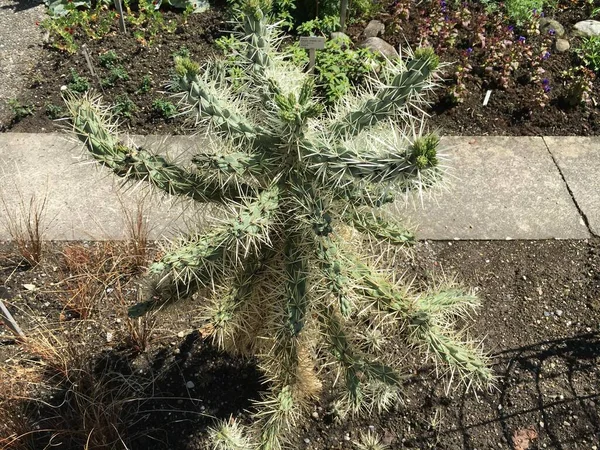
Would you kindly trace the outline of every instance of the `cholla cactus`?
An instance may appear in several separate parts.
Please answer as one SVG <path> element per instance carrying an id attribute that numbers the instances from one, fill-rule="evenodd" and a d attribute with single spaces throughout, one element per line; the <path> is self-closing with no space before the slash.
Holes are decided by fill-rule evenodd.
<path id="1" fill-rule="evenodd" d="M 287 62 L 278 51 L 278 31 L 264 18 L 264 4 L 249 0 L 241 22 L 241 43 L 236 60 L 244 88 L 232 90 L 218 63 L 201 68 L 187 58 L 177 58 L 174 88 L 180 90 L 181 99 L 213 148 L 194 157 L 192 167 L 184 167 L 144 149 L 128 146 L 118 139 L 111 113 L 95 96 L 67 97 L 74 130 L 96 160 L 128 180 L 143 180 L 169 194 L 222 205 L 233 214 L 209 231 L 185 237 L 149 268 L 153 282 L 147 300 L 129 309 L 133 318 L 196 294 L 204 296 L 200 314 L 218 347 L 244 355 L 256 355 L 271 388 L 256 409 L 257 432 L 248 435 L 259 449 L 279 449 L 289 429 L 301 418 L 320 389 L 319 368 L 334 365 L 339 369 L 337 411 L 354 413 L 386 409 L 397 400 L 401 378 L 393 368 L 394 358 L 384 344 L 403 335 L 410 347 L 417 346 L 467 383 L 487 384 L 493 379 L 477 346 L 463 340 L 451 327 L 456 318 L 467 315 L 478 302 L 472 295 L 450 285 L 440 286 L 418 294 L 395 283 L 390 275 L 376 269 L 356 252 L 357 235 L 400 246 L 413 242 L 412 234 L 375 209 L 392 200 L 395 191 L 425 188 L 438 178 L 437 137 L 424 133 L 419 108 L 435 74 L 439 61 L 430 49 L 419 49 L 404 59 L 388 63 L 370 84 L 330 112 L 323 112 L 318 99 L 313 98 L 313 78 Z M 229 441 L 243 442 L 238 428 L 219 426 L 217 448 L 226 448 Z"/>

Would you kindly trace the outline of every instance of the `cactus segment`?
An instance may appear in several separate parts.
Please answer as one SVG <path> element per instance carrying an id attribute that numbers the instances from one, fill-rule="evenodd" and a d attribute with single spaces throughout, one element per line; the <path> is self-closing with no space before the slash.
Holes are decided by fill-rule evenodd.
<path id="1" fill-rule="evenodd" d="M 429 86 L 432 74 L 437 66 L 432 61 L 432 57 L 428 54 L 421 54 L 417 53 L 414 57 L 406 62 L 406 69 L 397 74 L 389 85 L 379 90 L 375 97 L 366 101 L 359 109 L 349 113 L 343 118 L 331 126 L 330 132 L 338 136 L 356 136 L 365 128 L 374 126 L 379 122 L 399 112 L 408 104 L 412 97 L 419 94 Z"/>
<path id="2" fill-rule="evenodd" d="M 405 229 L 403 226 L 385 219 L 380 216 L 376 215 L 371 211 L 362 211 L 354 209 L 345 213 L 342 218 L 347 223 L 353 226 L 357 231 L 370 236 L 376 239 L 384 240 L 395 245 L 404 245 L 413 244 L 417 241 L 414 233 Z"/>
<path id="3" fill-rule="evenodd" d="M 209 181 L 190 170 L 186 170 L 171 162 L 162 156 L 152 154 L 142 148 L 131 148 L 121 143 L 113 131 L 115 126 L 109 111 L 103 110 L 99 99 L 91 94 L 87 94 L 80 98 L 71 95 L 66 97 L 66 101 L 72 115 L 73 128 L 77 136 L 86 146 L 92 156 L 101 164 L 111 169 L 116 175 L 130 180 L 141 181 L 146 181 L 158 189 L 168 194 L 186 196 L 196 201 L 205 202 L 210 201 L 219 202 L 238 200 L 253 193 L 253 189 L 246 184 L 220 183 Z"/>

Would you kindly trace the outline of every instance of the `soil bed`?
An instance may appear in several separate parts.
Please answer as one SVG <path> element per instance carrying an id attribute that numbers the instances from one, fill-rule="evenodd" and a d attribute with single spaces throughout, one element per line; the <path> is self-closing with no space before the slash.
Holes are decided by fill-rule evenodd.
<path id="1" fill-rule="evenodd" d="M 397 260 L 398 272 L 425 283 L 443 274 L 455 274 L 460 282 L 475 289 L 484 304 L 470 332 L 473 337 L 484 337 L 484 346 L 493 356 L 494 370 L 498 378 L 497 389 L 475 395 L 458 386 L 446 393 L 444 382 L 434 382 L 433 367 L 421 364 L 419 356 L 407 358 L 404 402 L 388 413 L 374 414 L 365 419 L 332 420 L 327 386 L 312 418 L 296 428 L 295 449 L 350 449 L 359 432 L 374 429 L 392 449 L 494 449 L 557 449 L 592 448 L 600 439 L 600 240 L 585 241 L 423 242 L 415 248 L 414 259 L 403 255 Z M 248 421 L 249 399 L 259 398 L 260 374 L 252 362 L 232 358 L 211 350 L 193 313 L 194 302 L 183 303 L 160 314 L 147 349 L 140 353 L 127 339 L 125 308 L 136 300 L 136 277 L 122 276 L 102 286 L 104 294 L 86 321 L 66 314 L 64 291 L 65 254 L 81 262 L 85 251 L 105 244 L 52 243 L 43 262 L 34 269 L 18 268 L 14 248 L 4 244 L 0 249 L 0 278 L 12 298 L 8 304 L 28 333 L 36 322 L 51 324 L 77 348 L 94 376 L 104 373 L 103 386 L 124 387 L 106 374 L 118 373 L 134 391 L 134 400 L 125 403 L 118 416 L 127 420 L 119 430 L 129 449 L 206 449 L 205 434 L 214 417 L 227 418 L 231 413 Z M 75 433 L 82 422 L 59 387 L 51 391 L 52 380 L 46 380 L 37 394 L 47 402 L 43 405 L 23 399 L 21 403 L 40 430 L 53 426 L 52 417 L 68 412 L 70 430 Z M 14 387 L 35 363 L 30 352 L 24 352 L 0 327 L 0 377 L 7 376 Z M 58 449 L 80 449 L 66 432 L 51 441 Z M 53 432 L 38 431 L 33 448 L 44 448 Z M 104 262 L 127 251 L 100 250 Z M 531 443 L 528 448 L 515 445 L 520 437 Z M 405 353 L 404 344 L 399 342 L 396 350 Z M 332 373 L 324 377 L 330 384 Z"/>
<path id="2" fill-rule="evenodd" d="M 67 85 L 72 70 L 88 78 L 95 89 L 103 92 L 105 100 L 115 104 L 125 93 L 136 106 L 130 117 L 122 117 L 122 128 L 136 134 L 183 134 L 191 132 L 183 117 L 163 118 L 153 105 L 156 99 L 169 100 L 165 85 L 171 77 L 173 55 L 185 48 L 194 60 L 202 62 L 216 53 L 213 42 L 228 26 L 223 15 L 224 7 L 215 7 L 211 12 L 184 17 L 180 14 L 169 11 L 164 12 L 164 20 L 177 22 L 176 31 L 159 33 L 150 45 L 143 45 L 131 35 L 118 33 L 116 21 L 111 33 L 102 40 L 87 40 L 83 34 L 75 34 L 75 41 L 80 45 L 86 43 L 99 75 L 99 79 L 90 77 L 84 56 L 79 52 L 71 55 L 47 47 L 40 62 L 30 75 L 27 89 L 20 101 L 24 105 L 34 105 L 34 114 L 8 126 L 9 131 L 22 132 L 52 132 L 60 130 L 61 122 L 52 122 L 46 113 L 48 105 L 62 106 L 61 87 Z M 472 74 L 465 81 L 466 94 L 461 104 L 448 104 L 447 89 L 453 85 L 452 74 L 457 66 L 450 66 L 445 73 L 446 80 L 433 98 L 431 126 L 440 130 L 441 134 L 470 135 L 597 135 L 600 130 L 600 108 L 594 104 L 566 107 L 562 101 L 569 84 L 561 81 L 562 72 L 577 64 L 577 57 L 571 52 L 561 54 L 552 51 L 552 55 L 542 64 L 544 75 L 552 87 L 546 107 L 538 106 L 541 84 L 521 80 L 528 77 L 517 71 L 508 87 L 500 89 L 482 74 L 488 69 L 475 63 L 482 63 L 474 55 Z M 406 41 L 413 46 L 421 40 L 416 19 L 401 23 L 399 31 L 393 31 L 393 23 L 389 15 L 383 13 L 379 18 L 388 24 L 387 40 L 394 45 L 404 45 Z M 109 70 L 98 65 L 98 55 L 113 49 L 130 78 L 100 89 L 99 80 L 107 77 Z M 443 62 L 452 63 L 461 60 L 470 43 L 466 32 L 459 27 L 457 44 L 438 52 Z M 568 30 L 578 21 L 587 18 L 577 3 L 567 9 L 558 9 L 553 14 Z M 534 34 L 527 37 L 528 45 L 535 49 L 550 45 L 546 37 Z M 348 32 L 356 43 L 364 27 L 364 23 L 352 25 Z M 140 92 L 140 82 L 145 75 L 151 78 L 151 88 L 146 92 Z M 600 79 L 594 81 L 590 97 L 600 100 Z M 474 14 L 483 14 L 482 7 L 475 3 L 468 2 Z M 425 12 L 412 5 L 411 17 L 424 16 Z M 481 104 L 488 88 L 492 90 L 489 104 L 485 107 Z M 572 45 L 576 45 L 578 38 L 572 38 Z M 473 55 L 484 51 L 476 48 Z"/>

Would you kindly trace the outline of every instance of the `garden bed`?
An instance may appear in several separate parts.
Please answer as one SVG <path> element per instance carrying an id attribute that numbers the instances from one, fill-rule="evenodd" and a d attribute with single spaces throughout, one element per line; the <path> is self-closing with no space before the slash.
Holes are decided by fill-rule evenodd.
<path id="1" fill-rule="evenodd" d="M 484 304 L 470 332 L 473 337 L 483 337 L 484 348 L 491 354 L 497 382 L 492 392 L 465 393 L 459 385 L 446 393 L 444 382 L 434 380 L 432 365 L 423 365 L 414 352 L 405 365 L 404 401 L 392 411 L 337 423 L 331 419 L 327 385 L 334 377 L 325 370 L 326 387 L 320 401 L 314 404 L 314 415 L 295 429 L 294 449 L 351 449 L 360 432 L 374 431 L 393 449 L 435 448 L 439 449 L 476 448 L 555 449 L 592 448 L 600 439 L 600 241 L 580 241 L 424 242 L 417 245 L 413 259 L 403 255 L 397 260 L 398 272 L 419 282 L 431 282 L 436 275 L 456 276 L 466 285 L 475 288 Z M 0 339 L 0 380 L 23 396 L 12 407 L 26 407 L 26 417 L 37 431 L 29 436 L 36 444 L 31 448 L 43 448 L 54 433 L 53 446 L 62 449 L 81 448 L 93 426 L 100 441 L 104 432 L 102 418 L 111 419 L 128 448 L 181 449 L 206 448 L 205 434 L 214 417 L 225 418 L 232 414 L 248 422 L 249 399 L 257 399 L 261 390 L 260 373 L 251 361 L 241 360 L 212 351 L 194 314 L 194 303 L 184 302 L 157 315 L 154 330 L 146 340 L 132 339 L 125 313 L 126 306 L 135 301 L 138 278 L 127 261 L 121 244 L 58 243 L 49 245 L 42 263 L 34 269 L 19 268 L 16 248 L 4 244 L 0 253 L 0 276 L 9 290 L 11 309 L 28 334 L 38 322 L 55 331 L 62 355 L 80 355 L 71 371 L 88 368 L 90 385 L 70 386 L 50 370 L 39 349 L 23 351 L 4 329 Z M 87 271 L 96 275 L 92 290 L 100 287 L 87 320 L 74 313 L 77 276 Z M 81 411 L 103 411 L 94 421 L 85 422 Z M 529 447 L 516 445 L 520 436 L 530 443 Z M 31 400 L 33 391 L 47 404 Z M 6 401 L 9 390 L 1 390 L 0 400 Z M 119 269 L 119 278 L 109 278 L 115 267 Z M 404 343 L 397 342 L 396 350 L 405 353 Z M 142 352 L 138 343 L 148 343 Z M 102 386 L 101 392 L 93 391 L 94 386 Z"/>
<path id="2" fill-rule="evenodd" d="M 559 7 L 549 13 L 565 26 L 572 50 L 561 54 L 554 50 L 555 37 L 521 27 L 511 28 L 510 19 L 489 14 L 479 2 L 464 2 L 467 14 L 455 6 L 444 6 L 446 2 L 427 1 L 403 7 L 400 1 L 391 4 L 376 16 L 386 24 L 385 39 L 395 46 L 414 45 L 425 40 L 436 49 L 442 61 L 453 64 L 444 71 L 445 80 L 432 99 L 430 124 L 445 134 L 472 135 L 596 135 L 600 129 L 600 79 L 590 80 L 587 102 L 571 106 L 565 105 L 565 98 L 574 81 L 564 72 L 581 66 L 581 62 L 573 50 L 582 40 L 570 34 L 574 23 L 589 17 L 589 1 L 559 1 Z M 90 76 L 86 62 L 81 53 L 70 54 L 53 49 L 48 45 L 43 57 L 29 78 L 29 87 L 18 102 L 24 107 L 31 107 L 20 120 L 9 126 L 7 130 L 21 132 L 50 132 L 59 130 L 61 124 L 50 120 L 62 115 L 61 87 L 72 83 L 73 73 L 88 79 L 90 86 L 103 93 L 106 100 L 119 106 L 124 127 L 134 133 L 184 134 L 190 132 L 182 117 L 166 117 L 174 114 L 165 85 L 171 77 L 173 55 L 188 52 L 195 61 L 203 61 L 218 53 L 213 41 L 228 28 L 222 6 L 216 6 L 211 12 L 186 16 L 173 11 L 162 12 L 167 27 L 148 40 L 119 32 L 116 18 L 108 21 L 111 30 L 103 39 L 90 39 L 82 31 L 74 30 L 74 42 L 78 45 L 86 44 L 98 73 L 98 78 Z M 99 65 L 99 56 L 111 50 L 118 56 L 117 65 L 125 72 L 115 78 L 108 66 Z M 357 44 L 368 17 L 350 26 L 348 33 Z M 469 66 L 469 70 L 457 79 L 456 70 Z M 488 89 L 492 92 L 487 106 L 482 105 Z M 492 47 L 499 56 L 489 60 Z M 525 52 L 532 55 L 523 59 Z"/>

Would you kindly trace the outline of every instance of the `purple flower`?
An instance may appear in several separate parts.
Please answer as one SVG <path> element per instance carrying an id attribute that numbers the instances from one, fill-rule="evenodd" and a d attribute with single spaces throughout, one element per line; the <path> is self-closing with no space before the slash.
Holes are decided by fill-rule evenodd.
<path id="1" fill-rule="evenodd" d="M 542 59 L 544 60 L 548 59 L 551 55 L 550 52 L 546 51 L 542 54 Z"/>
<path id="2" fill-rule="evenodd" d="M 466 53 L 469 55 L 473 52 L 473 48 L 470 47 L 466 49 Z"/>
<path id="3" fill-rule="evenodd" d="M 524 36 L 520 36 L 518 39 L 518 40 L 520 43 L 524 43 L 526 39 Z"/>
<path id="4" fill-rule="evenodd" d="M 548 93 L 551 89 L 550 83 L 548 79 L 546 78 L 542 80 L 543 89 L 545 93 Z"/>
<path id="5" fill-rule="evenodd" d="M 549 29 L 548 32 L 551 36 L 554 36 L 555 34 L 556 33 L 554 29 Z"/>
<path id="6" fill-rule="evenodd" d="M 515 26 L 511 25 L 509 26 L 508 27 L 508 31 L 512 32 L 514 31 L 514 27 Z"/>

